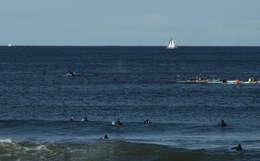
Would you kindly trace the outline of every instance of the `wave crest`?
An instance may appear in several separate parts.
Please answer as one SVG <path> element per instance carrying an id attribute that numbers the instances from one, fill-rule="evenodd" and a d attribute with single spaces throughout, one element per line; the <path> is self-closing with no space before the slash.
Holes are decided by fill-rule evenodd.
<path id="1" fill-rule="evenodd" d="M 12 143 L 14 142 L 10 139 L 0 139 L 0 143 Z"/>
<path id="2" fill-rule="evenodd" d="M 38 143 L 28 142 L 16 143 L 9 139 L 5 139 L 0 141 L 0 160 L 6 160 L 4 161 L 13 160 L 27 161 L 36 160 L 53 161 L 57 160 L 66 161 L 76 161 L 74 160 L 83 161 L 110 161 L 127 160 L 142 161 L 209 161 L 225 161 L 245 159 L 259 158 L 259 156 L 250 156 L 242 154 L 236 154 L 228 152 L 223 153 L 217 152 L 208 152 L 204 150 L 188 150 L 172 148 L 167 146 L 153 144 L 133 143 L 118 141 L 108 142 L 110 141 L 102 141 L 94 143 L 83 143 L 85 144 L 77 143 Z"/>

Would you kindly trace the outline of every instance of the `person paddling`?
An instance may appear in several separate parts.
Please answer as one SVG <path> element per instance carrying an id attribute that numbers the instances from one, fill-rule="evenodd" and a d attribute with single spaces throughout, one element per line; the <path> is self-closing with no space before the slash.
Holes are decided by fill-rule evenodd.
<path id="1" fill-rule="evenodd" d="M 71 116 L 70 119 L 70 121 L 74 121 L 74 116 Z"/>
<path id="2" fill-rule="evenodd" d="M 112 125 L 117 126 L 122 126 L 123 124 L 119 119 L 118 117 L 117 121 L 114 122 L 113 120 Z"/>
<path id="3" fill-rule="evenodd" d="M 219 126 L 223 128 L 224 127 L 228 126 L 227 125 L 224 121 L 225 120 L 221 120 L 221 123 L 220 121 Z"/>
<path id="4" fill-rule="evenodd" d="M 152 122 L 148 119 L 143 122 L 146 124 L 150 124 Z"/>
<path id="5" fill-rule="evenodd" d="M 102 136 L 103 141 L 104 140 L 109 138 L 107 137 L 109 136 L 106 135 Z"/>
<path id="6" fill-rule="evenodd" d="M 239 144 L 235 147 L 231 148 L 232 150 L 241 151 L 243 150 L 241 144 Z"/>
<path id="7" fill-rule="evenodd" d="M 82 121 L 88 121 L 88 119 L 89 118 L 85 117 L 80 120 Z"/>

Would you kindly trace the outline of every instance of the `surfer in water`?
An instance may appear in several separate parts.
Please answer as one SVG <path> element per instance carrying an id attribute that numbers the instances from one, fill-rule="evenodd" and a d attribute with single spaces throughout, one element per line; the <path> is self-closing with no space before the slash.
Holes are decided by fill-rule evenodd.
<path id="1" fill-rule="evenodd" d="M 78 75 L 78 74 L 74 72 L 68 71 L 70 72 L 67 72 L 66 76 L 71 77 L 79 76 Z"/>
<path id="2" fill-rule="evenodd" d="M 146 124 L 150 124 L 152 122 L 148 119 L 143 122 Z"/>
<path id="3" fill-rule="evenodd" d="M 117 121 L 113 121 L 112 124 L 112 125 L 117 126 L 122 126 L 123 124 L 119 119 L 118 117 Z"/>
<path id="4" fill-rule="evenodd" d="M 193 77 L 192 77 L 188 80 L 191 82 L 195 82 L 195 78 Z"/>
<path id="5" fill-rule="evenodd" d="M 222 83 L 227 83 L 227 80 L 226 79 L 222 79 Z"/>
<path id="6" fill-rule="evenodd" d="M 70 121 L 74 121 L 74 116 L 71 116 L 70 119 Z"/>
<path id="7" fill-rule="evenodd" d="M 228 126 L 227 125 L 224 121 L 225 120 L 221 120 L 221 123 L 220 121 L 219 126 L 223 128 L 224 127 Z"/>
<path id="8" fill-rule="evenodd" d="M 80 120 L 82 121 L 88 121 L 88 119 L 89 118 L 85 117 Z"/>
<path id="9" fill-rule="evenodd" d="M 109 136 L 106 135 L 102 136 L 103 141 L 104 140 L 109 138 L 107 137 Z"/>
<path id="10" fill-rule="evenodd" d="M 243 150 L 241 144 L 238 144 L 238 145 L 230 149 L 233 149 L 231 150 L 242 151 Z"/>

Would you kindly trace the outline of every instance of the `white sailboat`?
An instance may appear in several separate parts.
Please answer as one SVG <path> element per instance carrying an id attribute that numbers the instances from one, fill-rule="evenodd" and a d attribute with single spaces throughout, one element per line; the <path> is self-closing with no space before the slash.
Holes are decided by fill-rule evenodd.
<path id="1" fill-rule="evenodd" d="M 11 48 L 12 46 L 11 42 L 10 44 L 9 42 L 8 47 Z"/>
<path id="2" fill-rule="evenodd" d="M 178 46 L 176 46 L 174 40 L 172 38 L 169 42 L 168 47 L 167 45 L 167 49 L 174 49 Z"/>

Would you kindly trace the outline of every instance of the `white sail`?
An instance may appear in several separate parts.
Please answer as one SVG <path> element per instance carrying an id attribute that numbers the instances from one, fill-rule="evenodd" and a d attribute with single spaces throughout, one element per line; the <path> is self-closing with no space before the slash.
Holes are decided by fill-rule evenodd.
<path id="1" fill-rule="evenodd" d="M 8 45 L 9 48 L 13 46 L 12 45 L 10 42 Z"/>
<path id="2" fill-rule="evenodd" d="M 175 43 L 173 39 L 172 38 L 169 42 L 168 47 L 166 48 L 171 49 L 177 48 L 176 47 Z"/>

